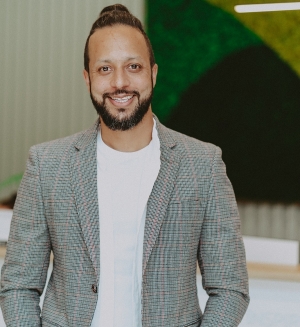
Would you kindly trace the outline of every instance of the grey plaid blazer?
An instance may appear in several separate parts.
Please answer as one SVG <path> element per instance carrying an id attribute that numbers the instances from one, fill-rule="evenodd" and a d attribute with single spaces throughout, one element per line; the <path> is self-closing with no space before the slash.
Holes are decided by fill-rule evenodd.
<path id="1" fill-rule="evenodd" d="M 238 326 L 248 306 L 248 282 L 243 244 L 240 231 L 240 223 L 234 194 L 226 173 L 219 148 L 170 130 L 157 121 L 157 127 L 161 145 L 161 168 L 148 202 L 144 236 L 142 297 L 142 317 L 143 327 L 197 327 Z M 96 138 L 99 121 L 92 128 L 69 137 L 31 147 L 26 171 L 19 189 L 13 216 L 5 261 L 2 270 L 0 298 L 2 311 L 7 326 L 39 326 L 84 327 L 90 326 L 96 306 L 98 294 L 94 292 L 101 273 L 98 206 L 97 193 Z M 210 297 L 203 314 L 200 308 L 197 297 L 196 278 L 196 265 L 197 259 L 201 270 L 203 285 Z M 46 293 L 42 313 L 39 306 L 39 298 L 44 289 L 51 249 L 54 255 L 54 266 Z"/>

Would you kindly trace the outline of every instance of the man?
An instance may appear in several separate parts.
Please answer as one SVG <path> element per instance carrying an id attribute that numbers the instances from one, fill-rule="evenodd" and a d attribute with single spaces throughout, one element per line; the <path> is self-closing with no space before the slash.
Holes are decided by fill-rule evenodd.
<path id="1" fill-rule="evenodd" d="M 162 125 L 152 113 L 151 104 L 152 90 L 155 85 L 158 67 L 155 63 L 151 45 L 139 21 L 122 4 L 104 8 L 92 28 L 86 44 L 84 77 L 93 103 L 99 115 L 99 120 L 91 129 L 66 138 L 31 147 L 26 171 L 18 193 L 1 282 L 1 306 L 7 326 L 96 326 L 103 327 L 222 326 L 238 326 L 246 310 L 249 300 L 244 250 L 240 232 L 240 224 L 233 190 L 227 177 L 219 148 L 172 131 Z M 209 296 L 204 314 L 200 309 L 197 297 L 196 278 L 196 264 L 198 258 L 203 285 Z M 42 312 L 39 307 L 39 298 L 44 289 L 51 249 L 54 255 L 53 271 L 47 289 Z"/>

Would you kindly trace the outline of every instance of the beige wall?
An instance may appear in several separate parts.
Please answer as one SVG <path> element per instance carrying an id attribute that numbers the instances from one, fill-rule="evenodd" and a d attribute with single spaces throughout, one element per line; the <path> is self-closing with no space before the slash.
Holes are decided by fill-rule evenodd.
<path id="1" fill-rule="evenodd" d="M 14 174 L 23 172 L 29 147 L 34 144 L 61 137 L 77 132 L 91 125 L 96 117 L 95 111 L 91 103 L 82 78 L 84 44 L 91 26 L 104 6 L 117 2 L 125 4 L 131 11 L 143 21 L 144 17 L 144 0 L 101 0 L 0 0 L 0 170 L 0 182 Z"/>

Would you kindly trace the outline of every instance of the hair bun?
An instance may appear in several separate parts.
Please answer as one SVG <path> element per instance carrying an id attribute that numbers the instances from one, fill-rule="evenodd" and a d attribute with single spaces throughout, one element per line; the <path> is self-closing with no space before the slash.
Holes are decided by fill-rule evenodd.
<path id="1" fill-rule="evenodd" d="M 129 13 L 130 13 L 128 9 L 124 5 L 120 4 L 113 4 L 115 5 L 111 5 L 104 8 L 103 9 L 100 13 L 99 17 L 105 13 L 113 11 L 123 11 Z"/>

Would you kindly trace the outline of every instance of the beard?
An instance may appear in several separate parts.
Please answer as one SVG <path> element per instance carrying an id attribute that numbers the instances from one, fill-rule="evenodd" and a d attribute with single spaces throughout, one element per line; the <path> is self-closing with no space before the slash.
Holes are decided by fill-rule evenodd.
<path id="1" fill-rule="evenodd" d="M 104 93 L 102 102 L 99 102 L 93 95 L 90 90 L 90 94 L 91 100 L 98 114 L 101 118 L 106 126 L 110 129 L 114 131 L 125 131 L 131 129 L 140 123 L 145 115 L 149 110 L 153 94 L 153 88 L 150 92 L 144 99 L 140 100 L 140 95 L 138 91 L 129 91 L 120 89 L 112 93 Z M 112 97 L 119 94 L 124 94 L 133 95 L 137 97 L 138 103 L 130 115 L 127 115 L 122 118 L 118 117 L 118 115 L 113 115 L 110 111 L 106 103 L 106 98 Z M 126 108 L 119 108 L 118 111 L 120 114 L 126 112 Z"/>

